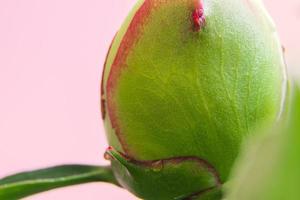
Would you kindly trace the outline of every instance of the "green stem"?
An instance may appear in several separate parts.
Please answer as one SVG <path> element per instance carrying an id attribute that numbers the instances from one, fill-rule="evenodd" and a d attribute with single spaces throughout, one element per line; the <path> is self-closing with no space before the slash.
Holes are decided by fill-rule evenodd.
<path id="1" fill-rule="evenodd" d="M 96 166 L 74 165 L 67 165 L 63 166 L 60 166 L 43 169 L 38 170 L 29 172 L 25 172 L 10 176 L 0 179 L 0 199 L 11 200 L 16 200 L 28 196 L 57 188 L 80 184 L 92 182 L 106 182 L 118 185 L 116 180 L 110 167 L 106 166 Z"/>

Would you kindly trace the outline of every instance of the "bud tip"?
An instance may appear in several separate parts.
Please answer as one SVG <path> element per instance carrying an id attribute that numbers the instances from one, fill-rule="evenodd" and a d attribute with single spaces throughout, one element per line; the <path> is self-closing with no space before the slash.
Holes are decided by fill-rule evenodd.
<path id="1" fill-rule="evenodd" d="M 206 21 L 204 13 L 204 5 L 203 0 L 194 0 L 194 9 L 192 15 L 192 20 L 194 25 L 194 29 L 197 31 L 200 31 L 204 26 Z"/>

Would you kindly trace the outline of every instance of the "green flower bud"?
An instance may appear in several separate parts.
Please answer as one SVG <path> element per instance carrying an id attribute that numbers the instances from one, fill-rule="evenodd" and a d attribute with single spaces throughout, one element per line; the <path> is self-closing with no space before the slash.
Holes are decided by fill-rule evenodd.
<path id="1" fill-rule="evenodd" d="M 219 199 L 218 189 L 226 182 L 243 140 L 262 124 L 275 122 L 280 116 L 284 102 L 286 83 L 285 65 L 280 44 L 272 21 L 266 12 L 260 0 L 141 0 L 137 4 L 115 37 L 107 56 L 102 83 L 102 112 L 109 144 L 113 147 L 107 150 L 106 157 L 111 160 L 114 172 L 120 184 L 141 198 L 158 200 L 179 199 Z"/>

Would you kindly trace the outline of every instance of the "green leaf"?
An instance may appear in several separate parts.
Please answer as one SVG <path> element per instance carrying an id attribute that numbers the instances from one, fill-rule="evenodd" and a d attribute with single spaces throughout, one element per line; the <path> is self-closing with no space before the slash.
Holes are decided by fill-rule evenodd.
<path id="1" fill-rule="evenodd" d="M 100 181 L 112 183 L 118 185 L 113 175 L 112 170 L 108 167 L 85 166 L 83 165 L 68 165 L 64 166 L 60 166 L 49 168 L 28 172 L 21 173 L 0 179 L 0 200 L 14 200 L 18 199 L 38 193 L 46 191 L 57 188 L 79 184 L 91 182 L 96 182 Z"/>
<path id="2" fill-rule="evenodd" d="M 237 199 L 250 200 L 283 200 L 281 199 L 295 200 L 299 199 L 300 161 L 300 155 L 299 157 L 300 148 L 300 88 L 295 86 L 292 103 L 289 107 L 289 111 L 288 120 L 282 124 L 278 125 L 269 133 L 263 137 L 257 138 L 244 149 L 244 152 L 239 160 L 233 173 L 233 178 L 232 182 L 228 184 L 226 200 L 233 200 Z"/>

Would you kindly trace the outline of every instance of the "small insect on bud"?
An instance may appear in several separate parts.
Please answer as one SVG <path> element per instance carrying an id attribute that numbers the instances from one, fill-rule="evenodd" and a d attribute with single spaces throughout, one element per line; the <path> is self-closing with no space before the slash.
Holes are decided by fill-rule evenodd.
<path id="1" fill-rule="evenodd" d="M 206 21 L 204 13 L 204 5 L 203 0 L 194 0 L 194 8 L 195 8 L 192 14 L 192 18 L 194 26 L 194 28 L 196 31 L 200 31 L 203 26 L 204 26 Z"/>

